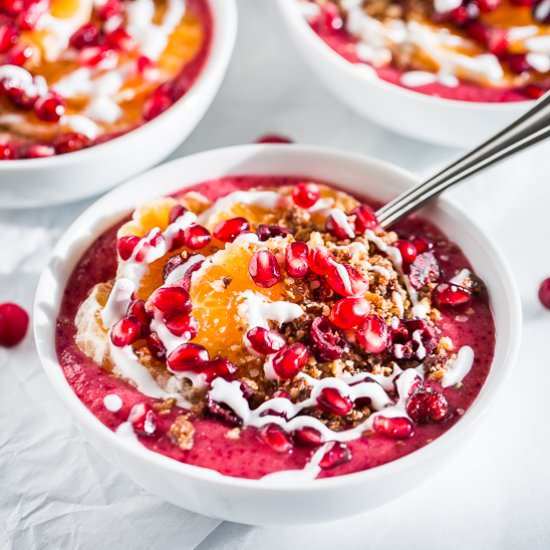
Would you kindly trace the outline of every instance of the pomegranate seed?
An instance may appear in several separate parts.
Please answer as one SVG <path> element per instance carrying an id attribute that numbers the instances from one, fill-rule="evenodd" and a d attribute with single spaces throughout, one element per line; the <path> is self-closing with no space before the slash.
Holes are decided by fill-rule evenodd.
<path id="1" fill-rule="evenodd" d="M 307 243 L 297 241 L 292 243 L 291 243 L 286 247 L 285 254 L 285 264 L 288 275 L 295 278 L 301 278 L 305 276 L 309 270 L 308 259 L 309 249 Z"/>
<path id="2" fill-rule="evenodd" d="M 418 389 L 409 399 L 406 406 L 407 413 L 416 423 L 423 424 L 429 422 L 439 422 L 447 417 L 449 410 L 448 402 L 443 394 L 429 390 L 423 389 Z"/>
<path id="3" fill-rule="evenodd" d="M 328 216 L 325 223 L 325 230 L 336 238 L 341 240 L 348 239 L 352 239 L 355 237 L 355 233 L 354 229 L 348 220 L 345 214 L 341 211 L 336 210 L 331 213 Z"/>
<path id="4" fill-rule="evenodd" d="M 213 231 L 214 237 L 223 242 L 233 242 L 239 234 L 249 231 L 250 226 L 247 220 L 242 217 L 237 217 L 232 219 L 224 220 L 217 224 Z"/>
<path id="5" fill-rule="evenodd" d="M 412 423 L 408 418 L 402 417 L 396 417 L 388 418 L 378 415 L 374 418 L 373 427 L 374 431 L 379 434 L 395 439 L 407 439 L 414 435 L 414 427 Z"/>
<path id="6" fill-rule="evenodd" d="M 327 281 L 331 289 L 338 294 L 342 296 L 356 296 L 364 294 L 368 289 L 368 283 L 356 269 L 347 264 L 338 264 L 334 263 L 329 270 L 327 274 Z"/>
<path id="7" fill-rule="evenodd" d="M 452 284 L 439 284 L 434 291 L 434 299 L 439 306 L 458 306 L 470 302 L 472 295 L 468 289 Z"/>
<path id="8" fill-rule="evenodd" d="M 34 0 L 28 4 L 19 14 L 17 18 L 17 24 L 21 30 L 34 30 L 42 16 L 48 12 L 49 8 L 49 0 Z"/>
<path id="9" fill-rule="evenodd" d="M 173 223 L 186 212 L 189 210 L 181 204 L 176 204 L 170 209 L 169 216 L 169 224 Z"/>
<path id="10" fill-rule="evenodd" d="M 378 222 L 375 214 L 373 210 L 368 206 L 364 204 L 360 204 L 352 210 L 349 214 L 355 217 L 354 222 L 356 233 L 360 234 L 364 234 L 367 229 L 373 230 L 378 227 Z"/>
<path id="11" fill-rule="evenodd" d="M 194 317 L 184 314 L 180 314 L 169 318 L 166 322 L 166 326 L 171 333 L 179 337 L 183 337 L 189 340 L 193 339 L 198 333 L 198 323 Z"/>
<path id="12" fill-rule="evenodd" d="M 125 261 L 129 259 L 132 255 L 137 245 L 141 239 L 134 235 L 127 235 L 129 236 L 124 236 L 118 239 L 117 243 L 117 247 L 118 253 L 121 259 Z"/>
<path id="13" fill-rule="evenodd" d="M 14 64 L 12 65 L 22 66 L 33 57 L 34 51 L 34 47 L 30 45 L 26 44 L 17 44 L 10 49 L 7 53 L 7 58 L 8 64 Z"/>
<path id="14" fill-rule="evenodd" d="M 151 332 L 147 340 L 147 345 L 153 356 L 159 360 L 164 360 L 166 355 L 166 350 L 163 343 L 155 332 Z"/>
<path id="15" fill-rule="evenodd" d="M 309 352 L 305 345 L 299 343 L 295 343 L 279 351 L 273 358 L 273 368 L 278 377 L 282 379 L 291 379 L 295 377 L 307 363 L 309 356 Z"/>
<path id="16" fill-rule="evenodd" d="M 256 229 L 256 233 L 260 241 L 265 241 L 271 238 L 280 237 L 284 237 L 291 232 L 285 227 L 279 225 L 275 225 L 259 224 Z"/>
<path id="17" fill-rule="evenodd" d="M 7 96 L 12 103 L 18 107 L 24 109 L 28 110 L 32 109 L 37 99 L 37 95 L 29 95 L 26 90 L 17 87 L 8 81 L 4 81 L 3 86 L 4 91 Z"/>
<path id="18" fill-rule="evenodd" d="M 190 226 L 183 230 L 183 234 L 182 238 L 184 246 L 192 250 L 196 250 L 201 249 L 208 245 L 211 240 L 211 236 L 209 231 L 205 227 L 195 224 Z"/>
<path id="19" fill-rule="evenodd" d="M 45 96 L 40 97 L 35 101 L 34 107 L 35 113 L 38 118 L 44 121 L 51 122 L 58 122 L 60 118 L 64 115 L 66 107 L 64 100 L 57 94 L 50 93 Z"/>
<path id="20" fill-rule="evenodd" d="M 246 337 L 246 342 L 252 350 L 261 355 L 269 355 L 280 351 L 286 344 L 285 340 L 281 334 L 275 331 L 260 327 L 254 327 L 247 332 Z"/>
<path id="21" fill-rule="evenodd" d="M 116 66 L 118 59 L 118 55 L 113 49 L 103 46 L 89 46 L 80 50 L 78 57 L 79 64 L 90 67 L 96 67 L 104 69 L 112 69 Z"/>
<path id="22" fill-rule="evenodd" d="M 151 295 L 146 302 L 146 310 L 152 317 L 156 311 L 160 311 L 166 319 L 179 314 L 187 314 L 191 312 L 192 306 L 189 294 L 186 290 L 180 287 L 162 287 L 155 290 Z"/>
<path id="23" fill-rule="evenodd" d="M 501 3 L 501 0 L 477 0 L 476 2 L 481 12 L 486 13 L 493 11 L 499 7 Z"/>
<path id="24" fill-rule="evenodd" d="M 25 5 L 24 0 L 0 0 L 0 12 L 3 12 L 9 15 L 17 15 L 23 11 Z"/>
<path id="25" fill-rule="evenodd" d="M 16 156 L 14 147 L 11 144 L 7 143 L 0 143 L 0 160 L 10 160 L 15 159 Z"/>
<path id="26" fill-rule="evenodd" d="M 313 447 L 321 445 L 323 442 L 323 436 L 319 431 L 314 428 L 307 426 L 296 430 L 293 435 L 294 436 L 294 440 L 299 446 Z"/>
<path id="27" fill-rule="evenodd" d="M 433 244 L 425 239 L 423 238 L 418 237 L 413 239 L 412 240 L 412 244 L 413 243 L 416 249 L 416 253 L 419 254 L 426 252 L 432 249 L 433 248 Z"/>
<path id="28" fill-rule="evenodd" d="M 368 353 L 380 353 L 386 350 L 388 343 L 388 328 L 381 317 L 374 315 L 369 315 L 357 330 L 357 339 L 360 346 Z"/>
<path id="29" fill-rule="evenodd" d="M 91 145 L 92 141 L 85 135 L 75 132 L 63 134 L 56 139 L 54 146 L 57 154 L 63 154 L 75 152 Z"/>
<path id="30" fill-rule="evenodd" d="M 320 190 L 317 184 L 310 182 L 304 182 L 296 185 L 292 191 L 292 199 L 297 206 L 306 209 L 312 207 L 320 197 Z"/>
<path id="31" fill-rule="evenodd" d="M 320 461 L 319 466 L 323 469 L 330 469 L 339 466 L 348 462 L 352 459 L 352 453 L 348 446 L 343 443 L 337 442 L 333 442 Z"/>
<path id="32" fill-rule="evenodd" d="M 18 30 L 15 26 L 10 24 L 2 23 L 0 26 L 0 53 L 4 53 L 14 46 L 17 42 L 19 34 Z"/>
<path id="33" fill-rule="evenodd" d="M 293 143 L 293 140 L 285 136 L 277 134 L 266 134 L 257 138 L 255 142 L 261 144 L 265 144 L 269 143 L 274 144 L 288 144 Z"/>
<path id="34" fill-rule="evenodd" d="M 168 109 L 173 103 L 169 89 L 160 86 L 146 100 L 143 107 L 143 118 L 147 121 L 152 120 Z"/>
<path id="35" fill-rule="evenodd" d="M 206 381 L 209 384 L 216 378 L 220 377 L 228 380 L 237 370 L 236 366 L 225 358 L 220 358 L 220 357 L 207 362 L 196 367 L 195 370 L 201 374 L 205 375 Z"/>
<path id="36" fill-rule="evenodd" d="M 79 50 L 91 46 L 95 46 L 99 44 L 100 35 L 100 31 L 94 24 L 90 23 L 86 23 L 74 32 L 70 39 L 70 45 L 74 48 Z"/>
<path id="37" fill-rule="evenodd" d="M 309 338 L 316 356 L 322 361 L 332 361 L 341 358 L 348 349 L 347 343 L 337 328 L 332 325 L 328 318 L 323 316 L 315 318 L 311 325 L 309 333 Z"/>
<path id="38" fill-rule="evenodd" d="M 523 92 L 528 98 L 533 99 L 538 99 L 544 95 L 546 91 L 545 89 L 541 87 L 534 84 L 530 84 L 521 89 Z"/>
<path id="39" fill-rule="evenodd" d="M 140 299 L 135 299 L 129 304 L 126 315 L 128 317 L 132 317 L 138 320 L 141 326 L 141 336 L 147 336 L 149 331 L 150 320 L 151 320 L 145 309 L 145 302 Z"/>
<path id="40" fill-rule="evenodd" d="M 332 308 L 330 318 L 331 322 L 337 327 L 345 330 L 354 328 L 364 320 L 370 311 L 370 303 L 362 297 L 348 297 L 340 300 L 335 303 Z"/>
<path id="41" fill-rule="evenodd" d="M 25 158 L 46 158 L 55 155 L 55 150 L 52 146 L 43 144 L 34 144 L 30 146 L 25 150 Z"/>
<path id="42" fill-rule="evenodd" d="M 279 453 L 288 453 L 292 448 L 292 444 L 290 438 L 282 428 L 275 424 L 267 424 L 259 430 L 260 435 L 263 441 L 275 451 Z"/>
<path id="43" fill-rule="evenodd" d="M 427 252 L 417 255 L 416 259 L 410 264 L 408 277 L 413 287 L 418 289 L 423 287 L 429 282 L 435 282 L 439 279 L 440 273 L 439 265 L 433 253 L 431 252 Z"/>
<path id="44" fill-rule="evenodd" d="M 470 36 L 485 46 L 492 53 L 497 56 L 505 54 L 508 49 L 509 43 L 507 30 L 503 28 L 491 27 L 479 21 L 473 21 L 467 25 L 466 30 Z"/>
<path id="45" fill-rule="evenodd" d="M 538 294 L 539 299 L 542 304 L 545 308 L 550 309 L 550 278 L 545 278 L 541 283 L 539 287 Z"/>
<path id="46" fill-rule="evenodd" d="M 148 437 L 153 436 L 157 428 L 157 420 L 156 415 L 152 408 L 149 404 L 141 402 L 134 405 L 130 411 L 128 420 L 132 425 L 135 432 L 139 435 Z"/>
<path id="47" fill-rule="evenodd" d="M 207 363 L 209 359 L 208 351 L 202 346 L 198 344 L 188 342 L 180 345 L 167 355 L 166 362 L 169 369 L 175 372 L 187 371 L 192 370 Z"/>
<path id="48" fill-rule="evenodd" d="M 320 407 L 327 412 L 333 414 L 340 416 L 345 416 L 350 413 L 353 407 L 353 403 L 347 396 L 343 396 L 336 388 L 326 387 L 319 394 L 317 398 L 317 402 Z"/>
<path id="49" fill-rule="evenodd" d="M 151 82 L 158 80 L 160 76 L 160 70 L 153 60 L 146 56 L 142 55 L 137 58 L 136 64 L 137 72 L 142 76 L 144 80 Z"/>
<path id="50" fill-rule="evenodd" d="M 110 336 L 113 344 L 118 347 L 123 347 L 132 344 L 140 337 L 142 330 L 141 324 L 137 318 L 133 317 L 124 317 L 112 326 Z"/>
<path id="51" fill-rule="evenodd" d="M 7 347 L 13 347 L 20 343 L 24 338 L 28 329 L 29 317 L 26 311 L 16 304 L 12 303 L 4 303 L 0 305 L 0 346 Z"/>
<path id="52" fill-rule="evenodd" d="M 114 16 L 121 14 L 123 10 L 122 3 L 118 0 L 108 0 L 101 5 L 101 6 L 97 8 L 97 14 L 99 18 L 105 21 L 109 19 Z"/>
<path id="53" fill-rule="evenodd" d="M 335 261 L 331 253 L 324 247 L 318 246 L 309 250 L 308 261 L 309 268 L 315 273 L 319 275 L 326 275 L 335 264 Z"/>
<path id="54" fill-rule="evenodd" d="M 343 25 L 343 19 L 341 15 L 339 7 L 335 3 L 331 2 L 328 2 L 322 5 L 322 23 L 325 28 L 332 31 L 338 30 L 342 29 Z"/>
<path id="55" fill-rule="evenodd" d="M 417 255 L 417 251 L 416 247 L 412 241 L 406 240 L 398 240 L 395 245 L 398 249 L 400 251 L 403 262 L 404 265 L 408 265 L 412 263 L 415 259 Z"/>
<path id="56" fill-rule="evenodd" d="M 460 6 L 449 12 L 448 16 L 455 25 L 461 26 L 468 22 L 472 18 L 469 12 L 465 6 Z"/>
<path id="57" fill-rule="evenodd" d="M 122 27 L 120 27 L 106 34 L 105 38 L 107 45 L 116 50 L 127 52 L 129 52 L 135 49 L 137 45 L 135 39 Z"/>
<path id="58" fill-rule="evenodd" d="M 510 54 L 506 56 L 506 61 L 511 71 L 518 74 L 531 70 L 531 67 L 527 60 L 526 54 Z"/>
<path id="59" fill-rule="evenodd" d="M 265 288 L 269 288 L 278 283 L 281 279 L 281 274 L 278 262 L 274 254 L 267 250 L 259 250 L 254 253 L 250 260 L 248 268 L 249 274 L 256 285 Z"/>

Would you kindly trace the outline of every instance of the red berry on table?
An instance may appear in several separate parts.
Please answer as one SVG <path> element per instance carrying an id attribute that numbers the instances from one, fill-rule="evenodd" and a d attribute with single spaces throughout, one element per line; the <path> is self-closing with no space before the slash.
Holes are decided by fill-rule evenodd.
<path id="1" fill-rule="evenodd" d="M 545 308 L 550 309 L 550 277 L 543 280 L 539 287 L 538 296 L 540 301 Z"/>
<path id="2" fill-rule="evenodd" d="M 12 303 L 4 303 L 0 305 L 0 346 L 7 347 L 14 347 L 22 341 L 26 334 L 29 322 L 29 317 L 26 311 L 16 304 Z"/>

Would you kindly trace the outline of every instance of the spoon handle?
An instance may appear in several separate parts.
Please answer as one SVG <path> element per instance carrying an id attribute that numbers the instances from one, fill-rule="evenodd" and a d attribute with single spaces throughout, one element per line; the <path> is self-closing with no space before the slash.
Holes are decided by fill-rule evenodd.
<path id="1" fill-rule="evenodd" d="M 388 227 L 404 216 L 417 209 L 429 200 L 445 190 L 480 171 L 508 157 L 545 139 L 550 136 L 550 92 L 548 92 L 527 112 L 501 131 L 433 176 L 399 195 L 377 211 L 378 220 L 382 227 Z"/>

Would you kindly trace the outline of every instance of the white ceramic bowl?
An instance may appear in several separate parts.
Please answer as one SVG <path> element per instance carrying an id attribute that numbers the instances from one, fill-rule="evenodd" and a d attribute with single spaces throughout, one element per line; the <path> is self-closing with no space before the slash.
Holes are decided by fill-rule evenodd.
<path id="1" fill-rule="evenodd" d="M 217 93 L 229 63 L 235 40 L 237 28 L 237 13 L 235 0 L 208 0 L 213 18 L 213 34 L 210 52 L 202 71 L 189 91 L 158 117 L 138 128 L 110 141 L 77 152 L 41 159 L 29 159 L 0 162 L 0 208 L 19 208 L 41 206 L 72 201 L 97 194 L 130 177 L 156 164 L 172 152 L 192 131 L 205 113 Z"/>
<path id="2" fill-rule="evenodd" d="M 445 99 L 416 92 L 387 82 L 374 76 L 361 64 L 353 64 L 331 49 L 313 30 L 300 12 L 297 0 L 278 0 L 279 10 L 293 41 L 305 60 L 334 94 L 342 101 L 362 115 L 398 133 L 422 140 L 442 145 L 465 148 L 472 148 L 522 114 L 532 105 L 533 101 L 506 103 L 494 103 L 472 102 Z"/>
<path id="3" fill-rule="evenodd" d="M 90 440 L 138 483 L 151 492 L 175 504 L 196 512 L 233 521 L 254 524 L 268 524 L 320 522 L 348 516 L 382 504 L 410 490 L 448 461 L 478 425 L 482 414 L 492 400 L 516 357 L 521 334 L 521 309 L 517 291 L 509 269 L 493 244 L 464 212 L 442 199 L 422 211 L 461 246 L 477 272 L 488 285 L 498 338 L 493 365 L 486 383 L 477 399 L 459 422 L 434 442 L 407 456 L 374 469 L 340 477 L 298 483 L 257 481 L 223 476 L 213 471 L 180 463 L 120 438 L 101 423 L 80 401 L 66 381 L 57 360 L 54 342 L 55 322 L 66 283 L 76 263 L 95 238 L 129 213 L 137 205 L 160 195 L 174 192 L 191 184 L 226 175 L 261 174 L 296 175 L 336 182 L 346 190 L 386 201 L 415 182 L 410 174 L 384 163 L 363 157 L 317 148 L 292 145 L 249 145 L 205 152 L 171 162 L 142 175 L 106 195 L 81 215 L 60 240 L 38 285 L 34 310 L 34 329 L 39 354 L 48 377 Z"/>

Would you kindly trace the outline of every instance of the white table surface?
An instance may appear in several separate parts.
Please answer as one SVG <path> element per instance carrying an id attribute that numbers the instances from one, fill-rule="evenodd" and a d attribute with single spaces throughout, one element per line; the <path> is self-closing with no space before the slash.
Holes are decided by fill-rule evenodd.
<path id="1" fill-rule="evenodd" d="M 441 470 L 417 490 L 377 510 L 339 523 L 294 528 L 257 528 L 227 523 L 192 514 L 165 503 L 143 491 L 110 464 L 82 438 L 64 407 L 59 403 L 41 370 L 30 335 L 15 351 L 0 350 L 0 549 L 13 550 L 48 549 L 163 549 L 238 550 L 403 548 L 410 549 L 550 549 L 550 396 L 550 364 L 548 358 L 550 335 L 550 312 L 543 310 L 536 299 L 537 284 L 550 272 L 550 191 L 546 174 L 550 172 L 550 146 L 544 145 L 486 173 L 481 179 L 453 192 L 454 200 L 468 208 L 506 253 L 521 291 L 525 319 L 521 358 L 479 430 Z M 240 0 L 240 33 L 230 71 L 214 104 L 195 132 L 173 157 L 214 147 L 253 141 L 260 133 L 282 132 L 302 143 L 320 144 L 377 156 L 423 175 L 458 152 L 407 140 L 360 119 L 327 93 L 294 52 L 278 19 L 273 0 Z M 52 247 L 64 229 L 91 201 L 66 206 L 17 212 L 0 211 L 0 301 L 17 301 L 29 310 L 36 281 Z"/>

